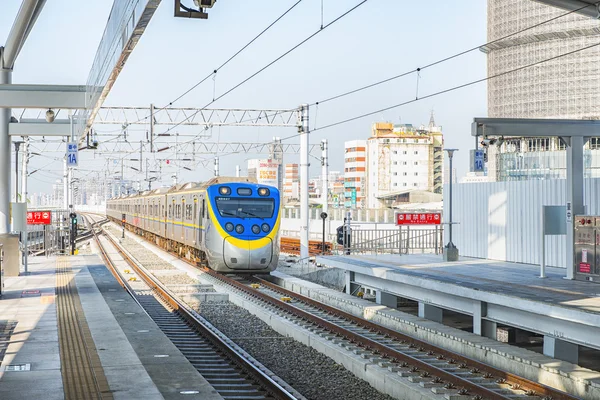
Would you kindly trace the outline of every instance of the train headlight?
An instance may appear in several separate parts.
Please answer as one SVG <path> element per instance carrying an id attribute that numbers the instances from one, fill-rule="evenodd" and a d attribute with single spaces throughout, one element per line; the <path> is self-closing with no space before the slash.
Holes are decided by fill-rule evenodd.
<path id="1" fill-rule="evenodd" d="M 258 191 L 259 196 L 269 196 L 270 192 L 271 191 L 267 188 L 259 188 Z"/>
<path id="2" fill-rule="evenodd" d="M 235 228 L 235 229 L 238 234 L 242 234 L 244 231 L 244 227 L 242 225 L 238 224 Z"/>
<path id="3" fill-rule="evenodd" d="M 253 225 L 252 228 L 252 232 L 255 234 L 259 234 L 261 229 L 260 228 L 258 225 Z"/>
<path id="4" fill-rule="evenodd" d="M 231 189 L 229 187 L 225 186 L 221 186 L 219 189 L 220 196 L 221 195 L 230 195 L 231 193 Z"/>
<path id="5" fill-rule="evenodd" d="M 263 231 L 264 232 L 266 233 L 267 232 L 271 229 L 269 225 L 270 224 L 264 223 L 263 223 L 261 227 Z"/>
<path id="6" fill-rule="evenodd" d="M 225 229 L 229 232 L 233 231 L 234 227 L 234 225 L 230 222 L 228 222 L 227 224 L 226 222 Z"/>

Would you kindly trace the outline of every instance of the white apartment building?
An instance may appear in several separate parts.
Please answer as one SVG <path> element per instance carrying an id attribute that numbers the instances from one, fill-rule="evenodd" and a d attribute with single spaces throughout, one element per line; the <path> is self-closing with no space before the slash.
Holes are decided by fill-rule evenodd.
<path id="1" fill-rule="evenodd" d="M 367 150 L 366 152 L 367 140 L 354 140 L 345 142 L 344 169 L 344 196 L 343 203 L 346 208 L 353 208 L 351 207 L 363 208 L 365 199 L 366 164 Z M 355 195 L 355 199 L 353 201 L 353 191 Z"/>
<path id="2" fill-rule="evenodd" d="M 423 191 L 441 194 L 443 182 L 443 139 L 441 127 L 436 126 L 432 118 L 428 127 L 423 126 L 416 128 L 409 124 L 394 125 L 390 123 L 374 123 L 371 136 L 367 141 L 366 184 L 366 208 L 380 208 L 387 207 L 401 201 L 410 191 Z"/>

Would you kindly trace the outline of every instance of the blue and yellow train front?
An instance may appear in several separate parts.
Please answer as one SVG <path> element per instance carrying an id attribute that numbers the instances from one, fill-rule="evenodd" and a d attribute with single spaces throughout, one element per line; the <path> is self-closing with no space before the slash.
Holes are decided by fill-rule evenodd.
<path id="1" fill-rule="evenodd" d="M 276 269 L 279 257 L 280 195 L 279 190 L 274 187 L 251 183 L 232 183 L 213 185 L 207 188 L 208 212 L 205 228 L 204 245 L 208 263 L 211 268 L 221 272 L 268 272 Z"/>

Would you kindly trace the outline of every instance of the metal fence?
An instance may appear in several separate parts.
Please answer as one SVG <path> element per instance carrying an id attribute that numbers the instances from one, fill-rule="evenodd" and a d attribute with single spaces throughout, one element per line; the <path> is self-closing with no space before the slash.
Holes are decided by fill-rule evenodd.
<path id="1" fill-rule="evenodd" d="M 415 254 L 420 253 L 441 254 L 443 245 L 442 240 L 443 229 L 439 227 L 429 229 L 417 228 L 413 228 L 409 226 L 392 229 L 357 229 L 351 227 L 350 244 L 349 249 L 351 254 Z M 338 252 L 343 253 L 346 246 L 338 246 Z"/>
<path id="2" fill-rule="evenodd" d="M 49 255 L 55 255 L 68 254 L 69 250 L 70 227 L 69 222 L 69 210 L 59 209 L 53 209 L 51 212 L 52 216 L 50 225 L 28 225 L 28 253 L 30 256 Z M 36 210 L 27 210 L 31 212 Z"/>

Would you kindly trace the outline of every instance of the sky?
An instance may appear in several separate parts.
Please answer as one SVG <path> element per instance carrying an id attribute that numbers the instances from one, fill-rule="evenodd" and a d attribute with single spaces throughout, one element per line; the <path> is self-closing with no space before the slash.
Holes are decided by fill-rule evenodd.
<path id="1" fill-rule="evenodd" d="M 258 75 L 210 106 L 214 108 L 293 108 L 305 103 L 313 103 L 428 64 L 486 42 L 486 2 L 476 0 L 417 2 L 386 0 L 369 0 L 354 11 L 342 18 Z M 163 0 L 105 102 L 105 106 L 164 106 L 194 85 L 237 51 L 297 1 L 293 0 L 263 2 L 220 0 L 210 11 L 208 20 L 174 18 L 172 0 Z M 468 151 L 475 146 L 469 128 L 473 118 L 487 116 L 486 82 L 325 129 L 318 128 L 486 77 L 486 55 L 477 50 L 468 54 L 396 80 L 310 109 L 310 143 L 328 139 L 330 144 L 330 170 L 343 171 L 344 141 L 369 138 L 373 122 L 428 124 L 432 109 L 437 124 L 442 126 L 446 147 L 460 149 L 454 163 L 460 177 L 468 171 Z M 12 83 L 67 84 L 85 84 L 112 5 L 112 0 L 98 0 L 74 7 L 71 1 L 56 0 L 47 2 L 15 65 Z M 217 73 L 216 79 L 209 79 L 173 105 L 180 107 L 201 107 L 242 81 L 318 30 L 361 1 L 302 0 L 293 10 L 247 49 Z M 129 143 L 115 144 L 114 136 L 121 133 L 120 127 L 98 125 L 100 150 L 82 152 L 76 177 L 88 179 L 120 173 L 120 162 L 105 159 L 138 157 L 121 152 L 139 152 L 139 140 L 145 140 L 145 126 L 129 127 L 128 134 Z M 31 158 L 28 170 L 40 169 L 29 177 L 29 192 L 50 191 L 52 183 L 62 176 L 62 158 L 65 144 L 47 142 L 32 145 L 32 151 L 42 154 Z M 209 129 L 201 140 L 212 142 L 263 142 L 296 134 L 295 128 L 256 128 L 224 127 Z M 153 168 L 160 164 L 162 184 L 171 184 L 171 173 L 179 173 L 179 182 L 204 180 L 212 176 L 212 165 L 197 164 L 200 158 L 212 159 L 211 155 L 196 155 L 193 163 L 153 162 Z M 6 0 L 0 13 L 0 44 L 5 41 L 21 1 Z M 265 154 L 230 154 L 220 158 L 221 175 L 235 175 L 235 164 L 246 170 L 246 158 L 263 158 Z M 199 134 L 198 128 L 178 127 L 171 132 L 183 135 L 177 141 L 190 140 L 189 134 Z M 150 155 L 150 159 L 182 158 L 184 149 L 180 147 L 178 155 L 171 151 Z M 125 167 L 126 179 L 138 180 L 145 177 L 128 167 L 140 163 L 127 161 Z M 318 151 L 311 159 L 311 175 L 319 175 Z M 284 163 L 299 162 L 298 154 L 287 154 Z M 300 143 L 295 136 L 288 143 Z M 183 0 L 184 4 L 193 5 L 192 0 Z M 186 165 L 194 171 L 181 169 Z"/>

